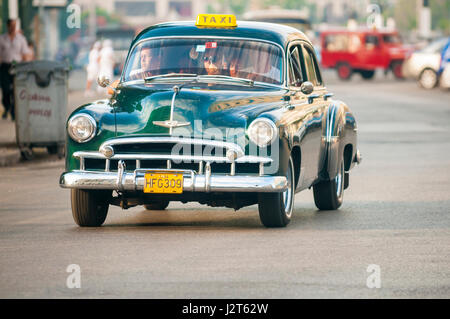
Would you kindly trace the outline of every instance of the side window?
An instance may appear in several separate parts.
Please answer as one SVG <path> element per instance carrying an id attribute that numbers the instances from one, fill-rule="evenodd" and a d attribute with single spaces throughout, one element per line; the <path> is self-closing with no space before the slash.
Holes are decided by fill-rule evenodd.
<path id="1" fill-rule="evenodd" d="M 315 55 L 311 48 L 304 46 L 303 48 L 305 63 L 305 68 L 307 72 L 307 79 L 316 86 L 320 86 L 323 84 L 319 68 L 316 60 Z"/>
<path id="2" fill-rule="evenodd" d="M 378 46 L 379 44 L 379 40 L 377 35 L 366 35 L 365 38 L 365 43 L 366 49 L 372 49 Z"/>
<path id="3" fill-rule="evenodd" d="M 290 47 L 289 56 L 289 85 L 291 86 L 300 87 L 301 85 L 304 81 L 304 74 L 302 65 L 301 60 L 302 60 L 301 55 L 301 47 L 297 45 Z"/>

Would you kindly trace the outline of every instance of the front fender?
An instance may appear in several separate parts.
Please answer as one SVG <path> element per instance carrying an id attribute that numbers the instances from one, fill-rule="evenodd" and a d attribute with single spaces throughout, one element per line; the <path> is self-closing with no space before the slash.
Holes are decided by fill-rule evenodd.
<path id="1" fill-rule="evenodd" d="M 82 105 L 71 113 L 68 119 L 70 119 L 73 115 L 83 113 L 88 114 L 93 117 L 97 125 L 97 131 L 95 137 L 86 143 L 78 143 L 70 138 L 67 133 L 67 126 L 68 120 L 66 123 L 66 159 L 65 163 L 66 171 L 70 171 L 75 169 L 79 169 L 79 161 L 74 158 L 72 154 L 77 151 L 94 151 L 98 150 L 100 145 L 107 139 L 115 137 L 115 122 L 114 109 L 111 105 L 108 100 L 100 100 L 88 104 Z"/>

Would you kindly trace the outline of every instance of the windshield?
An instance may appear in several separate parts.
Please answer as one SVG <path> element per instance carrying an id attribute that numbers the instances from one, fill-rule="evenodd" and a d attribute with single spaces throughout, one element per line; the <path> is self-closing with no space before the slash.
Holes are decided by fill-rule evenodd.
<path id="1" fill-rule="evenodd" d="M 402 42 L 401 37 L 397 34 L 383 34 L 382 36 L 385 43 L 397 44 L 401 44 Z"/>
<path id="2" fill-rule="evenodd" d="M 449 39 L 445 38 L 441 38 L 432 42 L 427 46 L 419 51 L 419 52 L 426 53 L 440 53 L 448 41 L 450 41 L 450 37 Z"/>
<path id="3" fill-rule="evenodd" d="M 275 45 L 263 42 L 231 39 L 173 38 L 169 39 L 148 39 L 135 46 L 129 57 L 123 76 L 123 81 L 135 80 L 173 73 L 182 74 L 191 74 L 217 76 L 228 76 L 275 84 L 282 84 L 282 78 L 283 62 L 281 49 Z"/>

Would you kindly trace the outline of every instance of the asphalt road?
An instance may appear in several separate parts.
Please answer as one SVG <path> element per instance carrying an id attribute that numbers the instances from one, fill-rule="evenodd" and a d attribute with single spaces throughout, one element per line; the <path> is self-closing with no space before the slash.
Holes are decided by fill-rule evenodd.
<path id="1" fill-rule="evenodd" d="M 420 90 L 414 82 L 397 82 L 389 76 L 386 80 L 378 73 L 375 81 L 367 82 L 356 76 L 348 83 L 337 82 L 333 73 L 326 72 L 327 85 L 336 98 L 347 102 L 355 113 L 359 126 L 359 145 L 364 161 L 351 172 L 350 188 L 345 191 L 343 207 L 337 211 L 320 212 L 315 208 L 311 189 L 297 194 L 293 219 L 286 229 L 266 229 L 261 226 L 256 205 L 235 212 L 231 209 L 213 208 L 196 204 L 171 203 L 167 211 L 150 212 L 138 207 L 125 211 L 112 206 L 103 228 L 78 228 L 72 220 L 68 190 L 58 188 L 58 178 L 64 168 L 63 161 L 41 153 L 34 161 L 0 169 L 0 298 L 226 298 L 450 298 L 450 92 Z M 75 263 L 81 268 L 81 288 L 67 289 L 67 266 Z M 381 287 L 371 289 L 366 286 L 369 265 L 379 265 Z"/>

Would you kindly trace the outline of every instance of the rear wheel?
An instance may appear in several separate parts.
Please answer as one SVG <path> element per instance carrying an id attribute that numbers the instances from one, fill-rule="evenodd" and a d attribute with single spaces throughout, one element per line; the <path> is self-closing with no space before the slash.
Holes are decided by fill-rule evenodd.
<path id="1" fill-rule="evenodd" d="M 152 202 L 154 203 L 144 205 L 144 207 L 148 210 L 162 210 L 166 209 L 169 204 L 169 201 L 160 201 L 156 202 Z"/>
<path id="2" fill-rule="evenodd" d="M 336 68 L 337 70 L 338 75 L 341 80 L 348 80 L 351 78 L 353 71 L 351 67 L 348 63 L 344 62 L 340 62 L 342 63 L 338 63 Z"/>
<path id="3" fill-rule="evenodd" d="M 285 227 L 290 222 L 294 204 L 295 187 L 294 178 L 294 170 L 292 157 L 290 157 L 286 174 L 288 189 L 282 193 L 260 193 L 258 197 L 258 204 L 260 220 L 265 227 Z"/>
<path id="4" fill-rule="evenodd" d="M 438 82 L 438 78 L 437 74 L 434 70 L 430 69 L 426 69 L 421 72 L 421 73 L 418 80 L 419 84 L 422 88 L 429 89 L 435 88 Z"/>
<path id="5" fill-rule="evenodd" d="M 72 189 L 71 194 L 72 213 L 75 222 L 82 227 L 97 227 L 102 225 L 106 218 L 109 206 L 109 201 L 112 195 L 112 191 L 104 190 L 90 190 Z"/>
<path id="6" fill-rule="evenodd" d="M 314 199 L 317 208 L 321 210 L 336 210 L 341 206 L 343 201 L 345 177 L 344 164 L 343 155 L 340 160 L 338 173 L 334 179 L 327 181 L 323 181 L 314 185 L 313 187 Z"/>
<path id="7" fill-rule="evenodd" d="M 374 75 L 375 75 L 375 71 L 373 70 L 361 70 L 360 73 L 363 79 L 364 79 L 368 80 L 373 79 Z"/>

